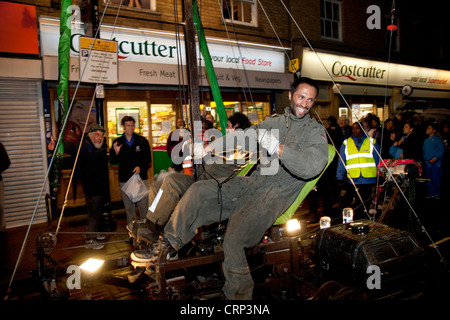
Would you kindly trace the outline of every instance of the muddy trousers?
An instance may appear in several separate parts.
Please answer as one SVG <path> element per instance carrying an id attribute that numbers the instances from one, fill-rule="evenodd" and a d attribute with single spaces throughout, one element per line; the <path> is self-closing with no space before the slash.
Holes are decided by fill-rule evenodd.
<path id="1" fill-rule="evenodd" d="M 149 193 L 149 208 L 146 215 L 147 219 L 154 223 L 155 225 L 164 227 L 169 219 L 176 205 L 185 193 L 188 188 L 194 183 L 194 178 L 192 175 L 188 175 L 181 173 L 170 173 L 161 181 L 156 181 L 150 186 Z"/>
<path id="2" fill-rule="evenodd" d="M 128 224 L 132 222 L 137 219 L 136 208 L 137 206 L 139 210 L 140 217 L 142 217 L 147 213 L 149 200 L 148 196 L 145 197 L 136 203 L 133 203 L 128 197 L 122 190 L 123 185 L 127 182 L 121 182 L 119 183 L 120 187 L 121 191 L 120 190 L 121 195 L 124 205 L 126 213 L 127 223 Z M 148 180 L 143 180 L 146 186 L 148 187 Z"/>
<path id="3" fill-rule="evenodd" d="M 227 298 L 231 300 L 248 300 L 252 298 L 254 284 L 249 270 L 245 252 L 245 248 L 257 245 L 261 240 L 265 232 L 273 223 L 279 215 L 269 210 L 263 212 L 254 203 L 260 200 L 254 196 L 249 199 L 245 191 L 250 189 L 250 177 L 236 177 L 221 186 L 221 202 L 219 201 L 217 181 L 208 180 L 195 182 L 188 190 L 176 207 L 164 230 L 166 236 L 174 248 L 178 250 L 190 241 L 194 237 L 197 228 L 222 220 L 229 219 L 223 245 L 224 255 L 223 270 L 225 278 L 225 283 L 223 290 Z"/>

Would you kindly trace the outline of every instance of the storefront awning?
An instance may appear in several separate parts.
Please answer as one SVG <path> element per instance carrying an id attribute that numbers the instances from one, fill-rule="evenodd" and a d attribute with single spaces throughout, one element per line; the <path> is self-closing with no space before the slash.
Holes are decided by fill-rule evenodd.
<path id="1" fill-rule="evenodd" d="M 174 65 L 126 61 L 119 61 L 119 67 L 118 71 L 119 83 L 142 84 L 169 85 L 177 85 L 187 83 L 187 79 L 180 79 L 178 66 Z M 231 69 L 214 68 L 220 88 L 221 87 L 255 88 L 268 89 L 289 90 L 293 79 L 293 74 L 272 72 L 250 71 Z M 43 56 L 44 80 L 58 80 L 58 60 L 56 56 Z M 69 77 L 70 81 L 78 81 L 80 69 L 79 66 L 79 58 L 70 58 L 70 73 Z M 200 83 L 206 86 L 208 85 L 204 68 L 201 68 L 200 78 Z M 184 68 L 183 73 L 186 78 L 187 71 Z"/>

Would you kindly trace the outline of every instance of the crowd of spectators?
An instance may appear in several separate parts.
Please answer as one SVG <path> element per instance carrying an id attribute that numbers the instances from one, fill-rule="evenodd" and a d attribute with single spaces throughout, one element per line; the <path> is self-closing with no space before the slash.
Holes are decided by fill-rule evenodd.
<path id="1" fill-rule="evenodd" d="M 373 138 L 379 148 L 380 155 L 383 160 L 396 159 L 412 159 L 422 168 L 422 178 L 427 179 L 427 191 L 426 198 L 440 199 L 443 194 L 448 194 L 450 190 L 449 179 L 450 164 L 449 159 L 449 120 L 435 119 L 431 118 L 426 120 L 420 113 L 404 112 L 387 119 L 383 122 L 375 114 L 368 114 L 357 122 L 364 130 L 364 135 Z M 353 194 L 350 189 L 355 187 L 351 185 L 339 183 L 336 178 L 336 174 L 339 158 L 337 155 L 325 174 L 324 179 L 319 180 L 318 189 L 323 191 L 311 195 L 310 209 L 318 217 L 324 212 L 330 212 L 342 198 L 343 193 Z M 329 142 L 339 151 L 343 142 L 352 136 L 352 126 L 347 117 L 336 118 L 331 115 L 328 119 L 322 120 L 327 132 Z M 353 204 L 359 202 L 353 198 Z"/>

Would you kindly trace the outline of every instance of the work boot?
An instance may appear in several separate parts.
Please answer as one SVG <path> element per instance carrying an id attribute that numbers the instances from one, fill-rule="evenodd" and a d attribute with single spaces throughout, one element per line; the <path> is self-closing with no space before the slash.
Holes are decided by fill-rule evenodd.
<path id="1" fill-rule="evenodd" d="M 152 247 L 148 249 L 137 250 L 133 251 L 130 256 L 131 259 L 136 262 L 148 264 L 152 264 L 155 263 L 158 257 L 158 252 L 160 251 L 155 251 L 155 247 Z"/>
<path id="2" fill-rule="evenodd" d="M 104 248 L 104 245 L 97 242 L 93 239 L 88 239 L 84 242 L 86 242 L 86 245 L 84 247 L 87 249 L 100 250 Z"/>
<path id="3" fill-rule="evenodd" d="M 101 241 L 106 239 L 106 236 L 102 234 L 97 234 L 96 236 L 96 240 L 97 240 Z"/>
<path id="4" fill-rule="evenodd" d="M 130 223 L 126 227 L 129 232 L 131 238 L 135 238 L 139 242 L 143 242 L 147 244 L 151 244 L 155 243 L 158 239 L 159 234 L 162 232 L 163 228 L 160 226 L 156 225 L 152 222 L 147 219 L 143 219 L 141 220 L 137 220 Z"/>
<path id="5" fill-rule="evenodd" d="M 158 241 L 159 234 L 156 234 L 149 229 L 145 228 L 139 228 L 137 232 L 137 236 L 136 239 L 138 243 L 141 242 L 143 242 L 147 244 L 153 244 Z"/>
<path id="6" fill-rule="evenodd" d="M 167 253 L 166 260 L 173 260 L 178 259 L 178 252 L 172 246 L 165 236 L 161 235 L 158 241 L 153 244 L 150 248 L 141 250 L 135 250 L 130 256 L 131 259 L 139 263 L 145 263 L 152 264 L 156 262 L 160 253 L 163 249 Z"/>

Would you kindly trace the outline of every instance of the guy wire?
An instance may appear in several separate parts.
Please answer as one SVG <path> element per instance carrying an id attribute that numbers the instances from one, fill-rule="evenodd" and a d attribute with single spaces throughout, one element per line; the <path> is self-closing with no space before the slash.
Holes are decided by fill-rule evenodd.
<path id="1" fill-rule="evenodd" d="M 288 9 L 282 0 L 280 1 L 290 17 L 302 35 L 304 39 L 310 48 L 316 56 L 323 67 L 332 83 L 339 93 L 339 94 L 344 101 L 347 107 L 353 114 L 353 110 L 350 107 L 347 101 L 342 93 L 340 89 L 336 84 L 330 73 L 323 62 L 319 55 L 313 47 L 306 36 L 303 31 L 297 23 Z M 387 173 L 392 180 L 393 180 L 404 199 L 413 213 L 418 222 L 421 226 L 422 230 L 433 244 L 433 246 L 436 250 L 441 258 L 441 262 L 445 260 L 435 244 L 433 240 L 421 222 L 417 214 L 411 204 L 408 200 L 406 196 L 401 189 L 397 181 L 393 176 L 392 173 L 387 170 Z M 374 148 L 380 158 L 380 160 L 385 168 L 387 166 L 383 159 L 378 151 Z M 357 121 L 361 128 L 363 127 L 356 116 Z M 363 131 L 367 137 L 368 136 L 364 129 Z"/>
<path id="2" fill-rule="evenodd" d="M 39 203 L 41 198 L 47 181 L 54 162 L 55 154 L 51 157 L 48 167 L 38 198 L 25 235 L 12 275 L 7 289 L 7 293 L 4 300 L 7 300 L 18 267 L 23 257 L 23 254 L 30 231 L 32 225 L 36 214 Z M 82 76 L 84 74 L 87 64 L 86 64 L 81 74 L 76 87 L 71 101 L 64 120 L 62 128 L 65 128 L 68 120 L 68 117 L 72 109 L 73 104 L 81 82 Z M 59 134 L 58 138 L 54 147 L 55 152 L 56 152 L 64 134 L 63 129 Z M 108 0 L 105 6 L 99 25 L 100 28 L 104 17 L 111 0 Z M 116 23 L 122 1 L 121 1 L 117 13 L 115 23 Z M 99 27 L 95 35 L 94 42 L 97 38 L 99 31 Z M 83 132 L 84 137 L 84 132 L 86 128 L 86 125 Z M 62 218 L 62 212 L 61 214 L 60 220 Z M 89 55 L 89 60 L 91 55 Z M 92 51 L 92 48 L 89 50 Z M 95 97 L 95 91 L 94 94 Z"/>

